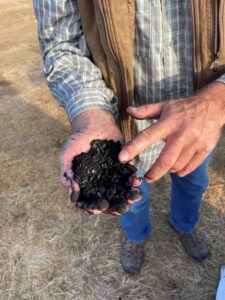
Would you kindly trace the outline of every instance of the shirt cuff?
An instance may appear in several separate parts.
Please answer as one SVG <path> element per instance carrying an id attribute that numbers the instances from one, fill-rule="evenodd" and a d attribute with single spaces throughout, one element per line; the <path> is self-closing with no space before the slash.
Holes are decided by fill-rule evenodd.
<path id="1" fill-rule="evenodd" d="M 217 82 L 221 82 L 225 84 L 225 74 L 221 75 L 218 79 L 216 79 Z"/>
<path id="2" fill-rule="evenodd" d="M 119 114 L 118 111 L 118 99 L 112 92 L 111 95 L 106 95 L 99 91 L 91 91 L 89 90 L 85 92 L 79 92 L 72 96 L 71 97 L 66 106 L 66 111 L 69 119 L 72 124 L 73 119 L 83 112 L 88 110 L 91 109 L 101 109 L 111 111 L 115 119 L 117 119 Z"/>

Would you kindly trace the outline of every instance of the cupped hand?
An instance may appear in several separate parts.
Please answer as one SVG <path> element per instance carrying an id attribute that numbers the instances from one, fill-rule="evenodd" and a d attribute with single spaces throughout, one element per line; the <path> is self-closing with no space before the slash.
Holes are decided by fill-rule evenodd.
<path id="1" fill-rule="evenodd" d="M 80 114 L 72 123 L 72 133 L 64 145 L 61 151 L 60 156 L 60 179 L 63 185 L 68 188 L 72 202 L 77 202 L 79 195 L 79 185 L 73 180 L 74 176 L 72 169 L 72 161 L 74 157 L 82 153 L 90 151 L 90 145 L 91 141 L 98 139 L 102 140 L 106 139 L 111 140 L 123 142 L 123 138 L 121 133 L 118 127 L 116 126 L 115 121 L 112 115 L 109 111 L 98 109 L 91 109 Z M 129 205 L 134 202 L 139 200 L 141 196 L 139 190 L 134 186 L 138 186 L 141 183 L 137 176 L 131 180 L 131 184 L 133 187 L 130 194 L 127 199 L 127 210 L 129 209 Z M 92 208 L 86 207 L 85 211 L 95 214 L 104 213 L 114 214 L 118 214 L 117 212 L 109 209 L 105 210 L 103 208 L 99 209 L 98 207 L 94 208 L 92 204 Z M 77 206 L 77 209 L 84 211 L 82 207 Z"/>
<path id="2" fill-rule="evenodd" d="M 222 126 L 225 124 L 225 86 L 223 83 L 215 82 L 191 97 L 175 100 L 170 100 L 165 102 L 147 105 L 136 108 L 132 107 L 128 107 L 128 113 L 133 117 L 140 120 L 147 119 L 158 119 L 157 122 L 140 133 L 132 140 L 128 144 L 124 145 L 122 150 L 119 155 L 120 162 L 125 162 L 132 159 L 153 144 L 161 140 L 165 142 L 164 147 L 158 158 L 149 171 L 145 175 L 145 181 L 150 182 L 156 181 L 168 172 L 176 173 L 179 176 L 184 176 L 190 173 L 200 165 L 215 147 L 219 139 Z"/>

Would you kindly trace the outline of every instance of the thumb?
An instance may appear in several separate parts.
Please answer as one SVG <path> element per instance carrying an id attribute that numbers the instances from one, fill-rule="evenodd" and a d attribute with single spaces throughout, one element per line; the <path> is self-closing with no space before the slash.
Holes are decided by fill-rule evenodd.
<path id="1" fill-rule="evenodd" d="M 131 106 L 127 108 L 127 112 L 133 117 L 140 120 L 145 119 L 151 119 L 149 118 L 157 119 L 159 118 L 163 107 L 163 103 L 153 103 L 155 104 L 142 105 L 144 106 L 136 107 L 131 107 Z"/>

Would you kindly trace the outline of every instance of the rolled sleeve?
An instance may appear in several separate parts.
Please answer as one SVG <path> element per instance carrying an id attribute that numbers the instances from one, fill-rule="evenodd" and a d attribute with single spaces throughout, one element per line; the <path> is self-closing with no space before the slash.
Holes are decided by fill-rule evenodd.
<path id="1" fill-rule="evenodd" d="M 86 110 L 95 108 L 108 110 L 112 112 L 115 118 L 118 116 L 118 112 L 117 105 L 118 101 L 117 97 L 112 90 L 107 87 L 102 77 L 100 69 L 92 62 L 90 51 L 83 34 L 80 17 L 76 0 L 33 0 L 35 13 L 38 24 L 38 38 L 43 57 L 44 67 L 44 74 L 48 85 L 52 94 L 57 101 L 65 110 L 70 121 L 71 121 L 82 112 Z"/>
<path id="2" fill-rule="evenodd" d="M 105 92 L 107 93 L 105 94 L 104 94 L 99 91 L 93 90 L 90 90 L 86 91 L 80 92 L 74 95 L 67 101 L 66 110 L 70 122 L 81 113 L 87 110 L 92 109 L 101 109 L 111 111 L 115 119 L 118 118 L 118 114 L 117 99 L 115 95 L 112 94 L 110 90 Z"/>
<path id="3" fill-rule="evenodd" d="M 217 82 L 221 82 L 225 84 L 225 74 L 221 75 L 218 79 L 216 79 Z"/>

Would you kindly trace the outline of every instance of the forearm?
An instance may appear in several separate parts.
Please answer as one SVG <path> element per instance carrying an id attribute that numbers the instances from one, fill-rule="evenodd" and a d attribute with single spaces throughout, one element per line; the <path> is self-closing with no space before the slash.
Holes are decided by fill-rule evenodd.
<path id="1" fill-rule="evenodd" d="M 38 23 L 38 36 L 43 57 L 44 65 L 44 73 L 49 87 L 53 95 L 60 105 L 64 107 L 71 122 L 80 113 L 89 109 L 99 108 L 111 111 L 115 116 L 117 113 L 117 99 L 111 90 L 107 88 L 102 78 L 101 71 L 90 61 L 90 53 L 82 32 L 79 14 L 76 1 L 74 0 L 61 1 L 57 0 L 53 1 L 46 1 L 34 0 L 34 8 Z"/>
<path id="2" fill-rule="evenodd" d="M 57 54 L 53 51 L 47 55 L 45 62 L 45 74 L 48 85 L 53 95 L 61 106 L 63 106 L 66 111 L 71 123 L 73 119 L 83 112 L 87 110 L 96 108 L 111 111 L 116 118 L 117 112 L 117 99 L 111 90 L 107 88 L 98 69 L 88 58 L 71 53 L 67 53 L 61 57 L 61 50 L 57 48 Z M 49 59 L 51 54 L 52 55 L 51 60 L 53 60 L 50 64 Z M 50 67 L 50 72 L 46 69 Z"/>

